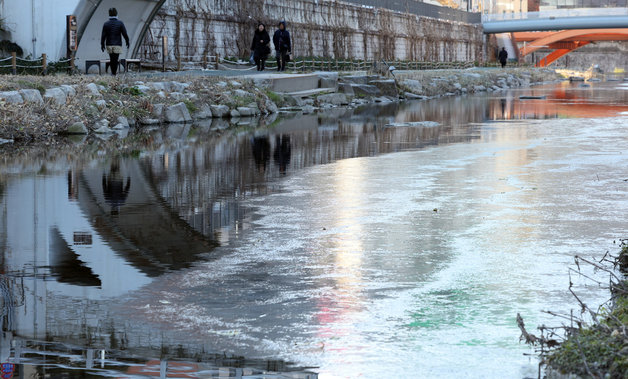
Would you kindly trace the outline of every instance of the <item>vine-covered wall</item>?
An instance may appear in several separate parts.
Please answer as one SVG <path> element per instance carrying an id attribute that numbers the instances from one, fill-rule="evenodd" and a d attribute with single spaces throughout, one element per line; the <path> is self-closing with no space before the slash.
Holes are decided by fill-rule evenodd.
<path id="1" fill-rule="evenodd" d="M 258 22 L 266 23 L 271 38 L 278 21 L 285 20 L 293 38 L 293 53 L 297 56 L 327 57 L 337 59 L 373 59 L 433 61 L 484 61 L 482 26 L 434 19 L 382 9 L 370 8 L 348 3 L 326 0 L 168 0 L 152 23 L 144 41 L 141 53 L 144 59 L 161 61 L 161 40 L 164 35 L 168 37 L 168 60 L 175 60 L 180 56 L 183 61 L 200 61 L 204 55 L 248 57 L 252 36 Z"/>

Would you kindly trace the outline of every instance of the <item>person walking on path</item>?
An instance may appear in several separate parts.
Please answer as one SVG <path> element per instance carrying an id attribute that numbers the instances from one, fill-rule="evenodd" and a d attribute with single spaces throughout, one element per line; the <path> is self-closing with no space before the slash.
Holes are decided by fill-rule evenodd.
<path id="1" fill-rule="evenodd" d="M 265 67 L 265 62 L 267 58 L 270 53 L 270 49 L 269 45 L 270 41 L 270 37 L 263 23 L 260 23 L 255 31 L 252 43 L 251 49 L 253 52 L 255 62 L 257 66 L 257 71 L 264 71 Z"/>
<path id="2" fill-rule="evenodd" d="M 116 8 L 109 8 L 109 20 L 104 23 L 101 36 L 101 49 L 104 53 L 105 47 L 110 57 L 110 64 L 112 75 L 117 75 L 119 57 L 122 52 L 122 36 L 125 40 L 127 49 L 129 48 L 129 38 L 124 23 L 118 19 L 117 15 L 118 15 Z"/>
<path id="3" fill-rule="evenodd" d="M 291 51 L 291 40 L 289 31 L 286 29 L 286 25 L 285 21 L 281 21 L 278 25 L 278 28 L 274 34 L 273 39 L 273 43 L 275 48 L 278 68 L 278 71 L 285 71 L 285 67 L 290 55 Z"/>
<path id="4" fill-rule="evenodd" d="M 498 57 L 501 64 L 501 66 L 503 69 L 506 65 L 508 57 L 508 54 L 504 46 L 502 49 L 499 53 Z"/>

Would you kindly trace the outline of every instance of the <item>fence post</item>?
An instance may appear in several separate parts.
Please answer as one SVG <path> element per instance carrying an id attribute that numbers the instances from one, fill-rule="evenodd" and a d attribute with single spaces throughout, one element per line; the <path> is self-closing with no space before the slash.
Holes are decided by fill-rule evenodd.
<path id="1" fill-rule="evenodd" d="M 205 52 L 202 59 L 202 65 L 203 69 L 207 69 L 207 55 Z"/>
<path id="2" fill-rule="evenodd" d="M 166 66 L 167 46 L 167 36 L 162 36 L 162 71 L 165 72 L 166 70 Z"/>
<path id="3" fill-rule="evenodd" d="M 215 69 L 218 70 L 219 70 L 219 65 L 220 57 L 218 52 L 216 52 L 216 60 Z"/>
<path id="4" fill-rule="evenodd" d="M 45 75 L 47 74 L 47 57 L 46 53 L 43 53 L 42 56 L 42 74 Z"/>
<path id="5" fill-rule="evenodd" d="M 73 53 L 72 56 L 70 58 L 70 74 L 72 75 L 75 71 L 75 58 Z"/>
<path id="6" fill-rule="evenodd" d="M 12 52 L 11 54 L 11 58 L 12 74 L 15 75 L 17 74 L 17 61 L 16 52 Z"/>

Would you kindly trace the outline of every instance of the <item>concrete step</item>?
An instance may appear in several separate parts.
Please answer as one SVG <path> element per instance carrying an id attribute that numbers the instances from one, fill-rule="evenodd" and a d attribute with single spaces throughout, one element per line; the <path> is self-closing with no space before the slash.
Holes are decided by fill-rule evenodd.
<path id="1" fill-rule="evenodd" d="M 282 93 L 291 93 L 311 90 L 319 88 L 319 76 L 315 74 L 273 74 L 269 73 L 249 76 L 255 81 L 256 85 L 261 85 L 275 92 Z"/>
<path id="2" fill-rule="evenodd" d="M 285 93 L 288 95 L 301 98 L 321 94 L 333 92 L 335 92 L 336 88 L 317 88 L 315 89 L 307 90 L 303 91 L 291 92 Z"/>

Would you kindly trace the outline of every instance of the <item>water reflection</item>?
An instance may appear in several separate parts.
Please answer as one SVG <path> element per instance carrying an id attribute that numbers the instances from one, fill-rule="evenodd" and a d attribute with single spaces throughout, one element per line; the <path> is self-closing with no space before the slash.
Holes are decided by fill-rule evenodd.
<path id="1" fill-rule="evenodd" d="M 32 167 L 31 174 L 11 174 L 8 167 L 0 178 L 0 247 L 2 253 L 3 336 L 0 340 L 1 361 L 22 362 L 21 373 L 42 373 L 42 357 L 33 352 L 40 349 L 57 352 L 55 375 L 66 362 L 67 345 L 80 347 L 71 355 L 79 368 L 93 365 L 100 348 L 117 355 L 112 361 L 102 360 L 106 374 L 144 370 L 162 375 L 172 360 L 203 361 L 195 370 L 244 376 L 232 366 L 247 365 L 259 370 L 283 371 L 298 369 L 278 356 L 350 374 L 343 366 L 356 364 L 364 374 L 378 362 L 384 367 L 408 367 L 397 353 L 426 347 L 415 342 L 437 337 L 427 330 L 465 326 L 478 329 L 484 317 L 499 325 L 504 335 L 518 336 L 503 320 L 514 309 L 499 291 L 509 279 L 504 270 L 516 277 L 526 274 L 522 263 L 499 254 L 514 248 L 530 259 L 530 250 L 561 234 L 582 237 L 600 234 L 577 223 L 587 209 L 555 207 L 557 203 L 572 204 L 574 199 L 554 189 L 566 157 L 590 151 L 594 139 L 615 138 L 615 130 L 598 123 L 592 136 L 578 123 L 543 125 L 542 121 L 491 123 L 485 121 L 562 118 L 601 110 L 595 115 L 614 115 L 626 109 L 628 92 L 565 85 L 477 96 L 334 110 L 324 114 L 285 118 L 266 128 L 243 127 L 231 131 L 212 124 L 182 125 L 142 132 L 150 147 L 136 156 L 113 155 L 84 161 L 66 161 L 61 151 L 57 161 L 46 162 L 46 170 L 27 161 L 17 163 Z M 523 304 L 535 298 L 536 289 L 518 287 L 508 295 Z M 453 266 L 467 284 L 449 280 L 447 268 L 462 258 L 469 269 Z M 437 127 L 390 127 L 386 124 L 435 120 Z M 549 227 L 547 223 L 566 212 L 574 215 L 572 223 Z M 563 148 L 564 127 L 579 131 L 568 140 L 577 145 Z M 437 282 L 439 286 L 398 298 L 398 294 Z M 223 350 L 241 357 L 228 362 L 219 361 Z M 508 337 L 487 341 L 514 349 Z M 545 100 L 519 100 L 519 95 L 547 95 Z M 602 206 L 624 204 L 609 194 Z M 580 185 L 570 175 L 561 179 L 576 190 Z M 605 219 L 596 224 L 610 231 L 616 225 Z M 474 334 L 463 343 L 485 346 Z M 390 349 L 382 363 L 378 346 Z M 601 159 L 599 167 L 620 167 Z M 450 336 L 443 348 L 450 348 L 455 336 Z M 146 357 L 129 363 L 125 356 Z M 472 268 L 486 276 L 478 279 Z M 555 258 L 563 264 L 567 254 Z M 240 356 L 261 358 L 253 362 Z M 112 368 L 124 360 L 123 369 Z M 418 359 L 429 368 L 430 360 Z M 427 344 L 434 352 L 441 347 Z M 22 355 L 19 345 L 30 352 Z M 41 341 L 60 342 L 53 346 Z"/>

